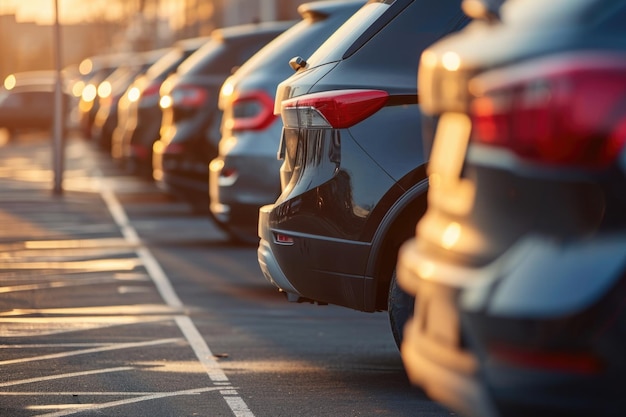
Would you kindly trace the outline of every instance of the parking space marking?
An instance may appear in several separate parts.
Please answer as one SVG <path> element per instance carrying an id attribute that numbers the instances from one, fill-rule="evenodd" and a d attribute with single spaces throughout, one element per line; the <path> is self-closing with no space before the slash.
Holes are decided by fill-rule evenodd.
<path id="1" fill-rule="evenodd" d="M 180 391 L 154 392 L 141 392 L 119 391 L 69 391 L 65 392 L 33 391 L 0 391 L 0 396 L 33 396 L 37 395 L 42 396 L 123 396 L 136 396 L 151 397 L 155 395 L 162 396 L 189 395 L 196 395 L 203 392 L 220 390 L 222 388 L 215 387 L 203 387 L 201 388 L 196 388 Z M 95 404 L 97 406 L 105 403 Z"/>
<path id="2" fill-rule="evenodd" d="M 148 249 L 143 244 L 136 231 L 131 224 L 123 208 L 111 188 L 106 183 L 102 174 L 98 173 L 96 180 L 99 191 L 111 215 L 129 244 L 137 246 L 136 252 L 154 283 L 159 293 L 167 305 L 174 308 L 182 308 L 183 304 L 174 289 L 164 271 Z M 212 382 L 228 382 L 228 378 L 218 363 L 204 339 L 188 316 L 177 316 L 175 320 L 200 362 L 204 367 L 209 377 Z M 254 417 L 254 415 L 240 396 L 220 394 L 236 417 Z M 56 415 L 47 415 L 41 417 L 56 417 Z"/>
<path id="3" fill-rule="evenodd" d="M 176 396 L 189 395 L 197 395 L 206 392 L 215 391 L 220 388 L 214 387 L 205 387 L 187 390 L 171 392 L 147 393 L 127 393 L 131 395 L 140 395 L 139 397 L 96 404 L 90 404 L 77 409 L 67 409 L 51 413 L 41 414 L 37 417 L 62 417 L 84 412 L 86 410 L 92 411 L 121 406 L 139 402 Z M 60 392 L 58 393 L 45 393 L 46 395 L 69 396 L 80 395 L 125 395 L 125 393 L 117 393 L 105 392 L 101 393 L 93 392 Z M 40 395 L 43 393 L 29 392 L 5 394 L 12 395 L 16 394 L 28 396 L 31 395 Z M 0 395 L 4 395 L 4 393 L 0 392 Z"/>
<path id="4" fill-rule="evenodd" d="M 99 347 L 63 352 L 17 359 L 13 359 L 0 361 L 0 366 L 29 362 L 61 358 L 80 355 L 125 349 L 151 346 L 181 342 L 184 339 L 178 338 L 170 338 L 168 339 L 163 339 L 146 341 L 142 342 L 109 344 Z"/>
<path id="5" fill-rule="evenodd" d="M 107 277 L 82 278 L 79 280 L 61 280 L 41 283 L 33 284 L 25 284 L 0 287 L 0 293 L 9 293 L 47 289 L 73 287 L 100 284 L 109 284 L 117 282 L 116 277 Z M 9 269 L 13 267 L 12 264 Z M 1 264 L 0 268 L 2 268 Z"/>
<path id="6" fill-rule="evenodd" d="M 61 316 L 80 316 L 82 321 L 86 320 L 91 316 L 126 316 L 151 315 L 180 314 L 182 310 L 159 304 L 137 304 L 135 305 L 120 305 L 98 306 L 80 307 L 58 308 L 30 309 L 14 309 L 0 313 L 0 317 L 35 315 L 39 315 L 50 316 L 54 315 Z"/>
<path id="7" fill-rule="evenodd" d="M 0 337 L 38 337 L 56 334 L 97 329 L 102 329 L 110 327 L 134 324 L 152 323 L 162 321 L 172 320 L 172 315 L 152 315 L 148 316 L 107 316 L 79 317 L 18 317 L 0 318 Z"/>
<path id="8" fill-rule="evenodd" d="M 0 383 L 0 387 L 5 387 L 39 382 L 60 379 L 79 377 L 83 376 L 99 374 L 117 372 L 131 370 L 136 369 L 132 367 L 116 367 L 114 368 L 100 369 L 88 371 L 77 372 L 53 375 L 35 378 L 31 378 Z"/>
<path id="9" fill-rule="evenodd" d="M 6 262 L 0 263 L 0 268 L 7 270 L 19 270 L 23 269 L 32 270 L 38 269 L 55 270 L 70 270 L 99 271 L 110 271 L 121 270 L 126 271 L 133 270 L 138 266 L 142 265 L 139 259 L 112 259 L 61 262 L 57 261 L 43 262 Z"/>

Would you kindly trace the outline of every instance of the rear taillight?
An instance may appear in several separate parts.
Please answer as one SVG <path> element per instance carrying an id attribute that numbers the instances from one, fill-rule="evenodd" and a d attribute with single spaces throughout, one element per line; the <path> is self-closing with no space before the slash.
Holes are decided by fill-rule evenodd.
<path id="1" fill-rule="evenodd" d="M 379 110 L 386 104 L 388 97 L 388 92 L 377 90 L 335 90 L 301 96 L 283 101 L 281 105 L 281 116 L 285 127 L 347 128 L 367 118 Z"/>
<path id="2" fill-rule="evenodd" d="M 564 351 L 548 350 L 533 350 L 520 348 L 519 346 L 508 346 L 501 345 L 497 346 L 492 346 L 489 353 L 494 360 L 500 361 L 511 365 L 525 368 L 564 372 L 587 375 L 600 373 L 604 370 L 604 366 L 599 358 L 589 352 Z"/>
<path id="3" fill-rule="evenodd" d="M 474 97 L 470 106 L 470 113 L 473 129 L 472 140 L 478 143 L 506 148 L 523 158 L 545 164 L 594 168 L 604 167 L 612 163 L 626 143 L 626 60 L 604 55 L 577 55 L 564 57 L 541 59 L 521 67 L 494 71 L 480 76 L 470 82 L 469 88 Z"/>
<path id="4" fill-rule="evenodd" d="M 163 154 L 172 155 L 178 155 L 182 154 L 186 151 L 185 150 L 184 146 L 179 143 L 173 143 L 169 142 L 165 147 L 163 151 Z"/>
<path id="5" fill-rule="evenodd" d="M 207 90 L 201 87 L 192 85 L 181 85 L 175 87 L 170 93 L 172 102 L 172 106 L 176 107 L 195 108 L 200 108 L 206 103 L 208 96 Z"/>
<path id="6" fill-rule="evenodd" d="M 149 106 L 153 105 L 158 104 L 160 99 L 159 92 L 161 86 L 161 82 L 155 80 L 148 85 L 141 93 L 139 99 L 140 105 Z"/>
<path id="7" fill-rule="evenodd" d="M 233 131 L 252 130 L 262 130 L 268 127 L 276 118 L 273 112 L 274 99 L 262 90 L 256 90 L 243 93 L 235 96 L 230 104 L 232 110 L 226 113 L 230 116 L 225 121 L 225 126 Z"/>

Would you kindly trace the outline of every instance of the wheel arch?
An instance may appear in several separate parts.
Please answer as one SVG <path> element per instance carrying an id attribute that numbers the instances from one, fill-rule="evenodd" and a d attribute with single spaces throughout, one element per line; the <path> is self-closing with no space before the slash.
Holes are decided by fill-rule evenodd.
<path id="1" fill-rule="evenodd" d="M 426 210 L 428 183 L 428 179 L 424 178 L 410 188 L 392 205 L 383 218 L 374 235 L 370 256 L 366 268 L 366 276 L 372 276 L 375 289 L 367 294 L 365 302 L 366 306 L 371 307 L 371 311 L 382 311 L 387 310 L 388 292 L 393 270 L 397 261 L 400 245 L 415 234 L 415 226 Z"/>

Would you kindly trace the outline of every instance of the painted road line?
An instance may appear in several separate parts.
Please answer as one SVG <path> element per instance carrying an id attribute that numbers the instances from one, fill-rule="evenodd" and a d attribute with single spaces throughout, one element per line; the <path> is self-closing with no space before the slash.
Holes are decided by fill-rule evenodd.
<path id="1" fill-rule="evenodd" d="M 63 392 L 47 391 L 0 391 L 0 396 L 75 396 L 114 396 L 151 397 L 155 395 L 160 396 L 189 395 L 196 395 L 203 392 L 220 390 L 216 387 L 205 387 L 201 388 L 195 388 L 183 391 L 151 392 L 110 391 L 67 391 Z M 97 406 L 100 404 L 94 404 Z"/>
<path id="2" fill-rule="evenodd" d="M 0 287 L 0 293 L 10 293 L 48 289 L 54 289 L 70 287 L 75 287 L 89 285 L 103 285 L 115 283 L 119 282 L 115 277 L 108 276 L 104 277 L 82 278 L 79 280 L 62 280 L 33 284 L 24 284 Z M 0 270 L 2 267 L 0 264 Z M 48 269 L 47 267 L 42 269 Z"/>
<path id="3" fill-rule="evenodd" d="M 136 250 L 138 257 L 142 260 L 149 275 L 153 280 L 160 294 L 168 306 L 176 308 L 182 308 L 183 304 L 177 295 L 163 269 L 148 249 L 142 243 L 136 231 L 132 226 L 123 208 L 112 190 L 103 179 L 102 174 L 98 174 L 98 189 L 114 220 L 129 243 L 138 246 Z M 212 382 L 228 382 L 228 378 L 217 362 L 204 339 L 188 316 L 176 316 L 176 322 L 199 360 L 205 369 Z M 254 417 L 254 415 L 240 396 L 222 395 L 231 410 L 236 417 Z M 54 417 L 52 415 L 43 417 Z"/>
<path id="4" fill-rule="evenodd" d="M 4 317 L 0 318 L 0 338 L 11 337 L 40 337 L 71 332 L 82 331 L 97 329 L 102 329 L 116 326 L 138 324 L 144 324 L 172 320 L 172 315 L 149 315 L 139 316 L 117 315 L 116 316 L 68 317 L 64 316 L 52 317 Z"/>
<path id="5" fill-rule="evenodd" d="M 177 309 L 161 304 L 135 304 L 131 305 L 113 305 L 101 306 L 49 308 L 39 309 L 14 309 L 4 312 L 0 312 L 0 317 L 9 317 L 30 315 L 45 316 L 80 316 L 83 321 L 89 319 L 89 316 L 124 316 L 167 315 L 165 314 L 175 315 L 182 314 L 181 309 Z"/>
<path id="6" fill-rule="evenodd" d="M 115 368 L 111 368 L 86 371 L 52 375 L 42 377 L 25 379 L 0 383 L 0 387 L 4 387 L 34 383 L 53 380 L 85 376 L 99 374 L 126 371 L 136 369 L 132 367 L 117 367 Z"/>
<path id="7" fill-rule="evenodd" d="M 51 354 L 23 358 L 0 361 L 0 366 L 10 365 L 36 361 L 55 359 L 80 355 L 125 349 L 127 349 L 176 343 L 177 343 L 183 340 L 179 338 L 172 338 L 168 339 L 163 339 L 132 343 L 124 343 L 112 344 L 105 346 L 86 349 L 76 350 Z"/>
<path id="8" fill-rule="evenodd" d="M 100 410 L 108 408 L 121 406 L 139 402 L 176 396 L 187 395 L 195 395 L 207 392 L 219 390 L 217 387 L 206 387 L 204 388 L 199 388 L 188 390 L 172 392 L 154 393 L 147 395 L 143 395 L 136 398 L 127 399 L 92 405 L 88 409 L 89 411 L 96 410 Z M 37 417 L 62 417 L 85 412 L 83 411 L 88 410 L 84 408 L 82 409 L 64 410 L 56 412 L 38 415 Z M 90 393 L 85 393 L 85 395 L 93 395 Z"/>

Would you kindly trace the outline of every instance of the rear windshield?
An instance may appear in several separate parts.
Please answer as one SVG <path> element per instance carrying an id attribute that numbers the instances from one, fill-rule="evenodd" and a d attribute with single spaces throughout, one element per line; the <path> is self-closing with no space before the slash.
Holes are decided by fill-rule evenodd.
<path id="1" fill-rule="evenodd" d="M 203 38 L 199 38 L 195 39 L 190 39 L 186 41 L 181 41 L 181 43 L 174 47 L 167 53 L 153 64 L 148 70 L 146 74 L 147 78 L 152 80 L 159 79 L 163 79 L 176 70 L 180 64 L 196 51 L 206 44 L 207 40 Z"/>
<path id="2" fill-rule="evenodd" d="M 178 68 L 177 72 L 180 74 L 187 74 L 202 75 L 217 70 L 217 68 L 213 68 L 213 66 L 218 65 L 223 60 L 218 58 L 225 52 L 226 47 L 224 43 L 218 40 L 212 39 L 188 57 Z"/>
<path id="3" fill-rule="evenodd" d="M 165 75 L 171 72 L 181 61 L 184 57 L 184 52 L 178 47 L 174 48 L 149 68 L 146 74 L 147 78 L 152 79 L 156 79 Z"/>
<path id="4" fill-rule="evenodd" d="M 596 20 L 604 18 L 607 12 L 611 12 L 616 7 L 620 7 L 620 1 L 610 0 L 506 0 L 501 9 L 502 18 L 504 22 L 517 26 L 522 25 L 529 25 L 536 26 L 538 25 L 567 23 L 568 24 L 593 24 Z"/>
<path id="5" fill-rule="evenodd" d="M 284 33 L 278 37 L 250 59 L 237 71 L 237 76 L 241 77 L 262 67 L 267 70 L 274 69 L 288 75 L 294 72 L 289 65 L 289 60 L 295 56 L 300 56 L 306 59 L 311 55 L 320 44 L 322 39 L 328 38 L 337 28 L 346 19 L 359 8 L 357 6 L 353 9 L 347 9 L 329 18 L 316 16 L 314 17 L 306 17 Z M 326 20 L 336 20 L 335 24 L 326 24 Z"/>
<path id="6" fill-rule="evenodd" d="M 325 63 L 338 61 L 346 57 L 345 55 L 357 49 L 364 44 L 381 28 L 387 23 L 412 0 L 381 0 L 377 1 L 371 1 L 360 9 L 324 42 L 307 61 L 311 68 Z"/>

